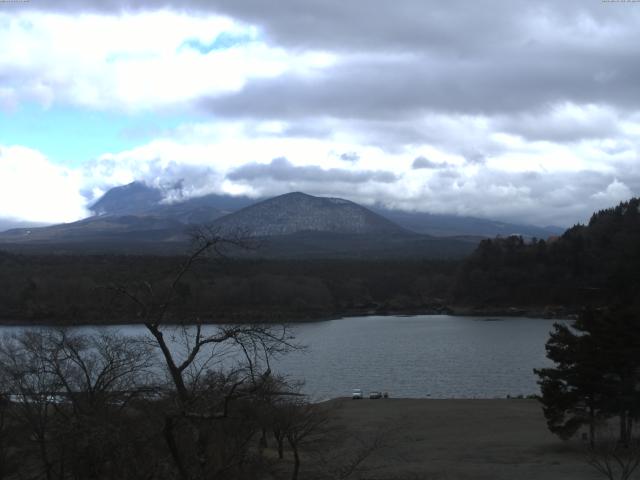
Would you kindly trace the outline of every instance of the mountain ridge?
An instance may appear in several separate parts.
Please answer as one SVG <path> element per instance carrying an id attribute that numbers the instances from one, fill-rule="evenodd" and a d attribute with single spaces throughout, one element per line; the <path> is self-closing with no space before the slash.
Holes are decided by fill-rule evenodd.
<path id="1" fill-rule="evenodd" d="M 300 192 L 292 192 L 258 202 L 216 219 L 207 224 L 221 235 L 254 237 L 262 247 L 258 250 L 232 249 L 231 255 L 246 258 L 452 258 L 468 254 L 475 247 L 475 242 L 437 238 L 408 231 L 389 220 L 352 201 L 331 197 L 317 197 Z M 184 206 L 199 202 L 202 215 L 215 216 L 205 206 L 210 199 L 194 199 L 178 205 L 155 205 L 156 192 L 144 187 L 133 186 L 115 191 L 102 202 L 97 202 L 95 209 L 99 214 L 76 222 L 39 228 L 11 230 L 0 235 L 1 248 L 15 247 L 21 250 L 96 253 L 104 252 L 119 253 L 178 254 L 187 250 L 190 238 L 188 230 L 194 223 L 194 211 Z M 129 203 L 125 201 L 129 193 L 137 202 Z M 157 215 L 158 211 L 172 213 L 168 215 Z M 113 211 L 128 212 L 118 216 Z"/>
<path id="2" fill-rule="evenodd" d="M 291 192 L 264 200 L 256 201 L 249 198 L 212 194 L 171 202 L 167 198 L 180 198 L 181 192 L 169 189 L 164 190 L 136 182 L 109 190 L 90 207 L 94 215 L 75 222 L 36 228 L 17 228 L 0 234 L 0 243 L 3 249 L 11 247 L 45 251 L 49 248 L 58 251 L 107 252 L 178 254 L 187 250 L 190 237 L 188 230 L 195 225 L 206 225 L 218 230 L 223 235 L 239 235 L 257 238 L 262 247 L 259 252 L 233 252 L 237 256 L 287 258 L 451 258 L 466 255 L 484 238 L 490 237 L 497 230 L 499 235 L 527 234 L 514 225 L 476 219 L 480 228 L 469 218 L 444 219 L 436 215 L 368 208 L 343 198 L 314 196 L 301 192 Z M 549 235 L 537 235 L 543 239 Z M 434 231 L 442 236 L 432 235 Z"/>
<path id="3" fill-rule="evenodd" d="M 107 192 L 90 207 L 91 212 L 114 215 L 129 214 L 140 214 L 174 218 L 188 224 L 199 223 L 210 223 L 224 216 L 264 200 L 264 198 L 253 199 L 245 196 L 236 196 L 220 194 L 209 194 L 166 203 L 165 193 L 162 189 L 148 186 L 141 182 L 133 182 L 127 185 L 115 187 Z M 478 237 L 491 238 L 497 236 L 521 235 L 527 238 L 545 238 L 563 233 L 566 228 L 553 226 L 541 227 L 523 224 L 518 224 L 475 217 L 392 209 L 380 204 L 365 207 L 406 229 L 418 233 L 441 237 Z M 118 209 L 119 204 L 127 205 L 125 209 Z M 115 201 L 114 197 L 121 197 L 120 201 Z"/>
<path id="4" fill-rule="evenodd" d="M 224 232 L 241 230 L 252 236 L 266 237 L 311 231 L 344 234 L 363 234 L 367 235 L 386 234 L 408 234 L 409 232 L 389 220 L 354 202 L 336 197 L 318 197 L 299 192 L 290 192 L 257 203 L 220 218 L 214 222 L 213 226 L 219 228 Z"/>

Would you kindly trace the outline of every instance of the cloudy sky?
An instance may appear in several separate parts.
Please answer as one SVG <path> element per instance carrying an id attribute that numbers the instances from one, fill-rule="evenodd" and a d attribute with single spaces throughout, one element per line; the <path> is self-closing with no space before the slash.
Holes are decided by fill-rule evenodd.
<path id="1" fill-rule="evenodd" d="M 297 190 L 313 194 L 344 197 L 367 204 L 378 202 L 395 208 L 478 216 L 543 225 L 568 225 L 586 221 L 593 210 L 611 206 L 640 192 L 640 2 L 589 0 L 396 0 L 200 0 L 160 1 L 0 0 L 0 218 L 45 222 L 71 221 L 87 215 L 86 207 L 109 188 L 136 180 L 165 187 L 182 180 L 183 194 L 227 193 L 264 197 Z"/>

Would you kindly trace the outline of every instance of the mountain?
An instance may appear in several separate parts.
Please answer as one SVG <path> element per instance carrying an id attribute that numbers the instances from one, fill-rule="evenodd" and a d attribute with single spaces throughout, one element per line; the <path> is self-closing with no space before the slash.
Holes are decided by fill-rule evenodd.
<path id="1" fill-rule="evenodd" d="M 92 207 L 96 215 L 76 222 L 40 228 L 26 228 L 10 230 L 0 235 L 1 248 L 25 251 L 47 251 L 97 253 L 101 252 L 179 254 L 187 250 L 189 237 L 187 229 L 194 224 L 206 223 L 228 235 L 235 234 L 254 237 L 260 246 L 258 250 L 234 250 L 230 254 L 243 257 L 288 258 L 442 258 L 461 257 L 471 252 L 476 244 L 449 238 L 443 239 L 414 233 L 355 203 L 344 199 L 317 197 L 298 192 L 286 194 L 253 204 L 226 215 L 223 207 L 238 207 L 249 200 L 210 195 L 172 204 L 158 203 L 158 190 L 139 184 L 132 184 L 109 192 Z"/>
<path id="2" fill-rule="evenodd" d="M 419 233 L 442 237 L 451 236 L 461 236 L 491 238 L 498 236 L 520 235 L 526 238 L 538 238 L 545 239 L 550 236 L 561 235 L 565 229 L 553 226 L 543 227 L 508 223 L 474 217 L 440 214 L 435 214 L 423 212 L 394 210 L 379 206 L 375 206 L 372 210 L 409 230 Z"/>
<path id="3" fill-rule="evenodd" d="M 47 224 L 33 222 L 21 221 L 9 218 L 0 218 L 0 232 L 2 232 L 10 229 L 38 227 L 46 225 Z"/>
<path id="4" fill-rule="evenodd" d="M 125 216 L 113 216 L 91 217 L 80 221 L 37 228 L 20 228 L 8 230 L 0 234 L 0 244 L 63 245 L 76 246 L 81 244 L 96 245 L 112 244 L 120 246 L 130 243 L 144 243 L 178 241 L 185 241 L 183 232 L 185 225 L 175 220 L 146 216 L 123 215 Z"/>
<path id="5" fill-rule="evenodd" d="M 164 203 L 165 193 L 161 189 L 148 186 L 140 182 L 133 182 L 127 185 L 112 188 L 89 208 L 95 216 L 107 216 L 140 215 L 174 219 L 184 224 L 207 224 L 222 216 L 252 204 L 255 201 L 247 197 L 211 194 L 170 203 Z"/>
<path id="6" fill-rule="evenodd" d="M 293 234 L 303 232 L 323 232 L 337 234 L 379 235 L 400 234 L 408 234 L 409 232 L 385 218 L 353 202 L 338 198 L 317 197 L 298 192 L 292 192 L 260 202 L 218 219 L 213 225 L 226 232 L 239 231 L 252 236 L 265 237 Z"/>
<path id="7" fill-rule="evenodd" d="M 39 228 L 17 228 L 0 234 L 0 242 L 4 250 L 12 245 L 33 250 L 146 253 L 184 253 L 189 237 L 186 231 L 194 225 L 210 225 L 227 234 L 238 233 L 260 238 L 261 252 L 237 252 L 238 255 L 296 258 L 372 257 L 459 257 L 469 253 L 482 238 L 515 234 L 546 239 L 550 233 L 541 229 L 472 218 L 390 210 L 378 207 L 373 211 L 349 200 L 315 196 L 294 192 L 257 202 L 247 197 L 211 194 L 168 203 L 166 197 L 180 197 L 180 186 L 169 189 L 152 188 L 138 181 L 110 190 L 90 207 L 93 216 L 76 222 Z"/>
<path id="8" fill-rule="evenodd" d="M 146 185 L 140 182 L 133 182 L 129 184 L 113 188 L 108 191 L 97 201 L 89 208 L 95 216 L 109 215 L 127 215 L 143 213 L 157 206 L 163 199 L 163 194 L 161 190 Z"/>
<path id="9" fill-rule="evenodd" d="M 254 204 L 258 201 L 247 197 L 211 194 L 170 203 L 162 203 L 166 193 L 161 189 L 148 186 L 140 182 L 135 182 L 111 189 L 90 208 L 94 215 L 150 215 L 158 217 L 175 219 L 186 224 L 208 224 L 223 216 Z M 545 238 L 563 233 L 564 229 L 559 227 L 540 227 L 502 222 L 474 217 L 439 214 L 389 209 L 377 204 L 369 209 L 407 230 L 422 234 L 441 237 L 468 237 L 479 242 L 477 237 L 488 238 L 517 234 L 527 238 Z"/>

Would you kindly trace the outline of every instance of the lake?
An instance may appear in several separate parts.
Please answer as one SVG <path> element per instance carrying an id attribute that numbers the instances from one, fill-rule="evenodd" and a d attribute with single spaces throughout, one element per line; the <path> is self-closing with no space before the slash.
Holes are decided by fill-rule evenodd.
<path id="1" fill-rule="evenodd" d="M 389 392 L 392 397 L 431 398 L 491 398 L 538 393 L 538 387 L 532 369 L 551 365 L 545 356 L 544 346 L 553 325 L 551 320 L 527 318 L 513 318 L 461 317 L 441 315 L 417 316 L 378 316 L 354 317 L 310 323 L 290 324 L 297 341 L 307 346 L 306 350 L 293 352 L 275 362 L 272 367 L 276 372 L 286 374 L 293 379 L 306 379 L 304 391 L 317 401 L 350 394 L 353 388 L 360 388 L 366 393 L 373 390 Z M 114 327 L 102 327 L 133 335 L 145 334 L 146 330 L 140 324 Z M 3 332 L 15 331 L 24 327 L 2 327 Z M 78 327 L 89 332 L 91 327 Z"/>
<path id="2" fill-rule="evenodd" d="M 551 365 L 545 354 L 545 344 L 555 321 L 542 319 L 516 318 L 459 317 L 440 315 L 409 316 L 408 317 L 386 316 L 355 317 L 314 323 L 293 325 L 297 340 L 309 346 L 306 352 L 295 352 L 282 359 L 277 365 L 295 378 L 306 378 L 306 391 L 318 399 L 349 395 L 352 389 L 388 391 L 391 396 L 419 398 L 490 398 L 539 393 L 533 369 Z"/>

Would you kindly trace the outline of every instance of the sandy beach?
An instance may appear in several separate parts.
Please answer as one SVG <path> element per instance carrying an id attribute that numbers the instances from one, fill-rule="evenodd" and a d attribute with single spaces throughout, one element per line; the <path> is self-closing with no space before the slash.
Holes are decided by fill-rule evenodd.
<path id="1" fill-rule="evenodd" d="M 379 437 L 383 439 L 385 446 L 376 450 L 363 464 L 361 469 L 351 478 L 386 479 L 423 479 L 526 480 L 530 479 L 549 480 L 584 480 L 602 478 L 585 462 L 584 451 L 579 439 L 567 444 L 548 432 L 539 402 L 532 400 L 501 399 L 477 400 L 386 399 L 376 400 L 336 399 L 327 403 L 333 407 L 332 419 L 344 432 L 345 437 L 351 435 L 365 440 Z"/>

